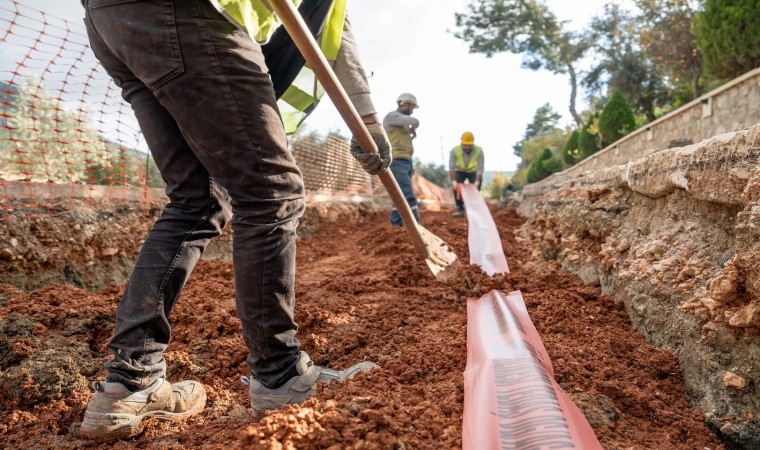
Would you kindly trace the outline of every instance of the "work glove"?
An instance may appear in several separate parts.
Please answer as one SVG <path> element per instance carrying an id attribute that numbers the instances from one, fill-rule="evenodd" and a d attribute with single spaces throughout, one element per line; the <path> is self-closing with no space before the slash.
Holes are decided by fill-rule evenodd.
<path id="1" fill-rule="evenodd" d="M 364 153 L 358 142 L 352 137 L 350 148 L 351 153 L 369 175 L 376 175 L 385 172 L 392 160 L 391 153 L 391 146 L 383 126 L 379 123 L 373 123 L 369 124 L 365 124 L 371 136 L 378 148 L 378 153 Z"/>

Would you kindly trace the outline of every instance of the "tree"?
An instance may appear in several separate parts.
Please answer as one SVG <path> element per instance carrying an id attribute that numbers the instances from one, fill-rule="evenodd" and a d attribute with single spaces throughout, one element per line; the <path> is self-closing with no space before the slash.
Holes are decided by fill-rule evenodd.
<path id="1" fill-rule="evenodd" d="M 531 123 L 527 125 L 526 129 L 523 135 L 523 139 L 519 142 L 513 145 L 514 155 L 522 157 L 523 145 L 522 143 L 535 137 L 550 134 L 556 129 L 556 126 L 561 117 L 561 115 L 555 112 L 548 102 L 537 109 L 535 112 Z"/>
<path id="2" fill-rule="evenodd" d="M 589 39 L 595 42 L 593 49 L 597 61 L 584 78 L 583 84 L 591 94 L 609 93 L 619 90 L 629 99 L 637 113 L 645 114 L 649 121 L 656 119 L 656 110 L 671 101 L 672 93 L 664 77 L 660 75 L 657 65 L 641 47 L 638 42 L 639 24 L 634 20 L 633 16 L 616 5 L 607 5 L 604 10 L 604 14 L 593 19 L 590 24 Z"/>
<path id="3" fill-rule="evenodd" d="M 415 157 L 414 162 L 414 169 L 417 173 L 438 186 L 447 187 L 451 184 L 447 169 L 442 165 L 431 163 L 424 163 Z"/>
<path id="4" fill-rule="evenodd" d="M 642 48 L 649 56 L 661 73 L 677 91 L 683 92 L 687 86 L 690 95 L 680 101 L 686 102 L 701 95 L 702 57 L 697 38 L 693 32 L 696 14 L 703 6 L 705 0 L 634 0 L 640 12 L 636 19 L 639 31 L 639 42 Z"/>
<path id="5" fill-rule="evenodd" d="M 29 77 L 23 86 L 18 87 L 5 84 L 0 85 L 4 115 L 8 118 L 0 129 L 0 175 L 7 180 L 23 180 L 42 182 L 111 184 L 162 187 L 163 183 L 152 159 L 148 154 L 118 145 L 105 139 L 92 127 L 85 112 L 81 110 L 69 111 L 61 105 L 61 100 L 54 97 L 47 91 L 39 80 Z"/>
<path id="6" fill-rule="evenodd" d="M 760 3 L 756 0 L 707 0 L 704 11 L 697 14 L 697 31 L 700 47 L 703 53 L 705 70 L 712 76 L 723 79 L 728 79 L 736 77 L 748 71 L 760 66 L 760 24 L 757 20 L 760 16 Z"/>
<path id="7" fill-rule="evenodd" d="M 45 182 L 82 182 L 86 180 L 86 165 L 97 162 L 97 155 L 104 150 L 104 145 L 97 132 L 87 126 L 87 121 L 79 114 L 68 111 L 59 106 L 59 101 L 47 92 L 39 81 L 29 77 L 24 86 L 18 87 L 16 93 L 12 95 L 8 94 L 9 104 L 5 109 L 10 116 L 0 132 L 0 172 L 6 179 Z"/>
<path id="8" fill-rule="evenodd" d="M 599 128 L 602 138 L 602 147 L 606 147 L 635 129 L 635 121 L 633 113 L 628 103 L 623 95 L 620 91 L 616 91 L 606 104 L 599 118 Z"/>
<path id="9" fill-rule="evenodd" d="M 459 29 L 454 36 L 470 44 L 471 53 L 483 53 L 488 57 L 499 52 L 508 52 L 523 55 L 523 67 L 533 70 L 545 69 L 555 74 L 569 74 L 571 89 L 569 110 L 579 127 L 583 122 L 576 110 L 576 101 L 578 86 L 576 63 L 581 59 L 588 48 L 588 44 L 582 34 L 564 30 L 563 25 L 547 7 L 538 0 L 474 0 L 467 4 L 467 13 L 456 13 L 456 25 Z"/>

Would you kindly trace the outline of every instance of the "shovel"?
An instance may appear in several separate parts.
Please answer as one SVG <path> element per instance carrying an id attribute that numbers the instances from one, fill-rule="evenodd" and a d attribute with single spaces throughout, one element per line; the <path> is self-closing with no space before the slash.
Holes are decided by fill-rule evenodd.
<path id="1" fill-rule="evenodd" d="M 268 0 L 270 4 L 318 80 L 322 85 L 338 111 L 364 152 L 378 152 L 377 147 L 361 119 L 330 66 L 291 0 Z M 459 262 L 456 255 L 447 243 L 417 223 L 391 171 L 387 170 L 378 175 L 401 217 L 416 250 L 425 260 L 433 274 L 439 281 L 445 281 L 454 275 Z"/>

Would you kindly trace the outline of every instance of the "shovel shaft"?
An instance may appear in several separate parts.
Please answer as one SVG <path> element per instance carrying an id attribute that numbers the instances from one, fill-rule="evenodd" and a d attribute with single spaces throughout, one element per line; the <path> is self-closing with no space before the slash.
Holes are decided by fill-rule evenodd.
<path id="1" fill-rule="evenodd" d="M 377 147 L 365 125 L 320 49 L 291 0 L 269 0 L 269 2 L 311 69 L 314 73 L 350 130 L 354 138 L 365 152 L 378 152 Z M 416 249 L 423 258 L 427 258 L 429 253 L 427 246 L 421 234 L 411 210 L 390 170 L 386 171 L 378 175 L 399 213 Z"/>

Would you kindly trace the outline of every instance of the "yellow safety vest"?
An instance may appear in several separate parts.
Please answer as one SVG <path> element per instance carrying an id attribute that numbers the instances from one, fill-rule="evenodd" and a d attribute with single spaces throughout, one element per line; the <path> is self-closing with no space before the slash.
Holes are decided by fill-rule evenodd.
<path id="1" fill-rule="evenodd" d="M 220 13 L 234 24 L 246 31 L 253 40 L 261 44 L 268 42 L 275 30 L 280 26 L 280 22 L 266 0 L 209 0 Z M 292 83 L 277 102 L 286 133 L 293 134 L 318 103 L 325 91 L 315 77 L 315 73 L 305 64 Z M 326 58 L 331 62 L 336 60 L 342 39 L 346 12 L 347 0 L 333 0 L 323 28 L 317 39 Z M 295 6 L 301 5 L 302 0 L 292 0 Z"/>
<path id="2" fill-rule="evenodd" d="M 414 150 L 410 130 L 408 126 L 395 126 L 386 130 L 392 150 L 392 155 L 393 159 L 405 159 L 411 161 Z"/>
<path id="3" fill-rule="evenodd" d="M 467 165 L 465 167 L 463 152 L 460 144 L 453 148 L 456 160 L 456 166 L 457 170 L 462 171 L 468 173 L 477 172 L 478 166 L 478 158 L 483 149 L 479 146 L 475 145 Z"/>

